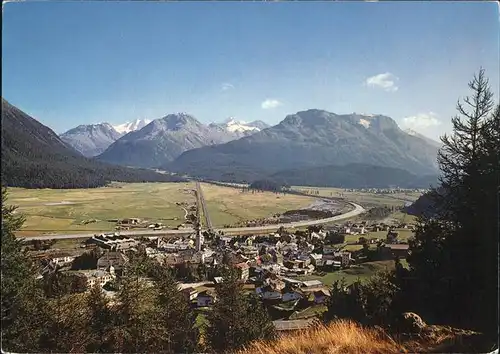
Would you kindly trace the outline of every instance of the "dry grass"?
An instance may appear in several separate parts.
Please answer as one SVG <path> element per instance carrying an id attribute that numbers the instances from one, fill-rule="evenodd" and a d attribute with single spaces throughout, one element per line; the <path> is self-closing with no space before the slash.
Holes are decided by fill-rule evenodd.
<path id="1" fill-rule="evenodd" d="M 294 334 L 284 335 L 276 341 L 270 342 L 256 342 L 238 353 L 243 354 L 300 354 L 319 353 L 365 353 L 378 354 L 403 353 L 408 352 L 403 346 L 397 343 L 381 331 L 364 328 L 350 321 L 337 321 L 327 326 L 323 326 Z"/>
<path id="2" fill-rule="evenodd" d="M 461 352 L 471 353 L 476 352 L 490 352 L 497 347 L 491 340 L 487 340 L 479 333 L 473 331 L 454 328 L 447 326 L 427 326 L 422 333 L 417 335 L 398 338 L 391 338 L 382 328 L 367 328 L 348 320 L 339 320 L 326 326 L 322 325 L 308 330 L 283 335 L 274 341 L 257 341 L 240 351 L 239 354 L 307 354 L 316 353 L 321 354 L 325 353 L 332 354 L 340 353 L 344 354 L 359 353 L 381 354 L 402 353 L 438 353 Z"/>

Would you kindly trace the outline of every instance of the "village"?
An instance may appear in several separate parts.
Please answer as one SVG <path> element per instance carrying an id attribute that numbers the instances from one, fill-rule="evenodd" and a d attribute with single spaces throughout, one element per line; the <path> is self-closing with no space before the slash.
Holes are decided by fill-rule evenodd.
<path id="1" fill-rule="evenodd" d="M 325 276 L 344 271 L 355 270 L 370 262 L 379 261 L 391 261 L 397 258 L 404 260 L 408 252 L 407 238 L 399 236 L 403 230 L 413 231 L 414 225 L 401 223 L 390 225 L 373 221 L 363 221 L 358 223 L 348 222 L 324 226 L 310 226 L 306 229 L 287 230 L 282 227 L 271 233 L 257 235 L 231 236 L 199 229 L 190 236 L 166 237 L 157 236 L 134 238 L 122 236 L 118 232 L 93 236 L 81 242 L 78 248 L 70 252 L 51 248 L 53 242 L 31 241 L 27 243 L 32 255 L 39 266 L 39 280 L 58 271 L 69 278 L 70 292 L 86 292 L 93 286 L 100 286 L 111 300 L 115 296 L 119 279 L 127 276 L 127 265 L 135 253 L 141 252 L 161 266 L 167 266 L 173 269 L 178 284 L 178 288 L 190 302 L 194 310 L 202 313 L 216 302 L 215 285 L 223 280 L 220 274 L 221 267 L 232 267 L 238 269 L 245 291 L 255 293 L 262 300 L 272 317 L 276 328 L 283 331 L 305 328 L 311 325 L 324 306 L 330 295 L 331 282 L 324 280 Z M 132 224 L 140 221 L 132 219 L 126 222 Z M 162 227 L 152 223 L 151 228 Z M 147 277 L 144 282 L 152 282 Z"/>

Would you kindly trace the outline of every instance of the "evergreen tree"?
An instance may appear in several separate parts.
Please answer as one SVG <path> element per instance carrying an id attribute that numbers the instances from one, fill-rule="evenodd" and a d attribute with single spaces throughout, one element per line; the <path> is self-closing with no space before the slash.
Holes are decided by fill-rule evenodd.
<path id="1" fill-rule="evenodd" d="M 90 332 L 89 339 L 86 346 L 86 351 L 94 353 L 108 353 L 113 351 L 112 345 L 108 334 L 112 332 L 111 328 L 113 324 L 113 314 L 110 303 L 99 286 L 92 286 L 84 299 L 87 309 L 89 323 L 87 330 Z"/>
<path id="2" fill-rule="evenodd" d="M 359 322 L 364 322 L 365 317 L 361 295 L 360 281 L 354 283 L 348 288 L 344 277 L 340 280 L 336 280 L 332 285 L 330 292 L 331 295 L 327 302 L 327 310 L 324 315 L 324 320 L 327 322 L 338 319 L 350 319 Z"/>
<path id="3" fill-rule="evenodd" d="M 16 213 L 16 207 L 7 205 L 7 190 L 2 187 L 2 203 L 1 254 L 1 322 L 2 349 L 6 351 L 25 352 L 38 352 L 38 340 L 47 318 L 45 301 L 41 287 L 37 284 L 35 268 L 23 247 L 22 242 L 15 237 L 15 232 L 21 228 L 25 220 L 23 216 Z"/>
<path id="4" fill-rule="evenodd" d="M 191 309 L 188 301 L 178 289 L 177 284 L 173 275 L 169 269 L 163 267 L 158 269 L 155 276 L 156 280 L 157 299 L 156 300 L 157 317 L 159 322 L 157 335 L 161 341 L 161 347 L 164 352 L 171 353 L 187 353 L 196 351 L 198 341 L 198 332 L 194 327 L 196 318 L 194 313 Z"/>
<path id="5" fill-rule="evenodd" d="M 435 214 L 423 215 L 414 240 L 410 244 L 411 254 L 408 260 L 410 267 L 409 277 L 413 279 L 405 288 L 410 303 L 419 304 L 422 313 L 430 317 L 431 321 L 442 322 L 491 333 L 496 336 L 498 315 L 498 199 L 500 164 L 498 159 L 499 143 L 499 108 L 494 109 L 493 96 L 483 69 L 469 84 L 472 94 L 457 105 L 458 115 L 452 119 L 453 133 L 442 138 L 443 146 L 438 155 L 438 160 L 442 174 L 440 187 L 432 191 L 431 196 Z"/>
<path id="6" fill-rule="evenodd" d="M 263 339 L 269 339 L 273 338 L 275 333 L 273 325 L 266 311 L 258 299 L 251 297 L 246 297 L 243 293 L 243 285 L 239 278 L 237 271 L 230 269 L 224 273 L 223 277 L 224 281 L 216 286 L 216 290 L 217 298 L 212 311 L 207 315 L 208 324 L 206 331 L 207 341 L 213 351 L 218 353 L 237 350 L 254 340 Z"/>
<path id="7" fill-rule="evenodd" d="M 48 301 L 47 310 L 50 314 L 48 321 L 44 324 L 43 332 L 40 338 L 40 347 L 37 352 L 53 352 L 60 353 L 85 352 L 87 344 L 91 338 L 88 329 L 90 325 L 85 305 L 83 299 L 84 295 L 80 294 L 75 294 L 71 295 L 64 295 Z"/>
<path id="8" fill-rule="evenodd" d="M 109 342 L 114 352 L 138 353 L 141 352 L 159 352 L 161 339 L 157 334 L 159 329 L 158 318 L 154 304 L 155 302 L 155 294 L 154 289 L 148 286 L 138 277 L 128 277 L 123 280 L 122 285 L 117 295 L 112 314 L 113 322 L 109 335 Z"/>

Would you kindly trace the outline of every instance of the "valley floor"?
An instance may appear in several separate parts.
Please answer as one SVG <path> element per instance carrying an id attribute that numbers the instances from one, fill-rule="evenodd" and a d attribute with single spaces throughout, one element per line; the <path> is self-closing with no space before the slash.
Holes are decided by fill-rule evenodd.
<path id="1" fill-rule="evenodd" d="M 26 215 L 26 222 L 18 236 L 28 236 L 46 234 L 103 232 L 113 230 L 116 224 L 116 219 L 135 218 L 145 219 L 153 223 L 160 222 L 169 228 L 173 228 L 184 222 L 186 211 L 182 209 L 195 204 L 195 198 L 192 191 L 195 187 L 194 183 L 115 183 L 108 187 L 89 189 L 37 189 L 9 188 L 9 204 L 20 206 L 17 212 Z M 313 203 L 316 199 L 309 197 L 293 195 L 279 195 L 269 192 L 243 192 L 239 189 L 208 184 L 202 184 L 208 211 L 215 227 L 221 227 L 255 219 L 267 217 L 292 209 L 304 208 Z"/>

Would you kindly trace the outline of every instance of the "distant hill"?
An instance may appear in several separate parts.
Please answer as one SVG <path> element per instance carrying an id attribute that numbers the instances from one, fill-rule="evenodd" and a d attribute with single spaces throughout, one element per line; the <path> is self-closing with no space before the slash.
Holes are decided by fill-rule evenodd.
<path id="1" fill-rule="evenodd" d="M 154 120 L 143 128 L 129 133 L 110 145 L 107 150 L 97 157 L 98 160 L 120 165 L 143 167 L 159 167 L 173 160 L 185 151 L 203 146 L 223 143 L 238 138 L 238 134 L 215 127 L 206 126 L 190 115 L 182 113 L 170 114 L 162 118 Z"/>
<path id="2" fill-rule="evenodd" d="M 438 175 L 428 175 L 418 176 L 402 169 L 364 164 L 350 164 L 342 166 L 324 166 L 320 167 L 286 170 L 270 175 L 269 178 L 275 181 L 290 185 L 326 187 L 353 188 L 387 188 L 391 187 L 412 188 L 428 188 L 432 185 L 436 185 L 438 179 Z"/>
<path id="3" fill-rule="evenodd" d="M 85 188 L 102 186 L 111 181 L 135 182 L 156 181 L 179 181 L 183 179 L 163 174 L 159 174 L 149 170 L 140 170 L 114 166 L 102 163 L 86 158 L 69 146 L 53 131 L 6 101 L 2 97 L 2 113 L 1 118 L 2 140 L 2 185 L 19 187 L 36 188 Z"/>
<path id="4" fill-rule="evenodd" d="M 441 198 L 440 195 L 445 195 L 445 190 L 441 187 L 439 187 L 426 193 L 421 196 L 412 204 L 405 208 L 405 212 L 411 215 L 418 216 L 433 217 L 437 215 L 440 211 L 439 201 L 436 200 Z"/>
<path id="5" fill-rule="evenodd" d="M 60 138 L 66 143 L 72 146 L 76 150 L 86 157 L 92 157 L 100 154 L 104 151 L 115 141 L 120 138 L 123 134 L 118 132 L 108 123 L 101 123 L 99 124 L 81 125 L 66 132 L 60 135 Z"/>
<path id="6" fill-rule="evenodd" d="M 312 109 L 288 116 L 277 125 L 260 131 L 252 135 L 220 145 L 202 147 L 185 152 L 171 163 L 164 166 L 165 169 L 204 178 L 222 180 L 233 173 L 236 180 L 250 180 L 283 170 L 310 168 L 329 165 L 344 165 L 355 163 L 392 167 L 406 170 L 417 175 L 436 174 L 437 170 L 436 156 L 438 148 L 419 138 L 403 132 L 392 118 L 380 115 L 361 115 L 357 114 L 339 115 L 322 110 Z"/>

